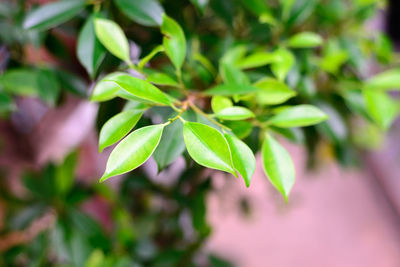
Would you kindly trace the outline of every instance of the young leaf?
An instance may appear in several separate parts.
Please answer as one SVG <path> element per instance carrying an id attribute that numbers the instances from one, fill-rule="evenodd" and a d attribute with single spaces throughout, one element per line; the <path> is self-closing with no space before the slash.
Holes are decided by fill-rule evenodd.
<path id="1" fill-rule="evenodd" d="M 296 92 L 292 90 L 284 83 L 280 81 L 270 78 L 264 78 L 255 83 L 254 86 L 260 89 L 256 94 L 256 100 L 259 104 L 264 105 L 273 105 L 280 104 L 295 96 L 296 96 Z"/>
<path id="2" fill-rule="evenodd" d="M 99 137 L 99 152 L 102 152 L 103 149 L 117 142 L 121 139 L 132 130 L 141 117 L 144 111 L 140 110 L 131 109 L 120 113 L 114 116 L 107 121 L 103 126 L 100 132 Z"/>
<path id="3" fill-rule="evenodd" d="M 294 184 L 295 180 L 295 169 L 290 155 L 282 145 L 278 142 L 271 136 L 267 134 L 264 142 L 262 148 L 262 158 L 264 170 L 266 174 L 270 181 L 273 185 L 283 196 L 286 202 L 288 200 L 288 196 Z"/>
<path id="4" fill-rule="evenodd" d="M 183 31 L 177 22 L 176 22 L 171 18 L 164 14 L 163 17 L 163 21 L 161 27 L 161 31 L 164 36 L 163 41 L 163 45 L 165 49 L 166 53 L 172 62 L 176 69 L 181 69 L 183 63 L 186 55 L 186 41 L 185 36 Z"/>
<path id="5" fill-rule="evenodd" d="M 236 137 L 228 134 L 224 134 L 225 137 L 229 145 L 231 151 L 233 164 L 234 167 L 243 178 L 247 187 L 249 187 L 251 179 L 255 171 L 256 165 L 256 160 L 252 151 L 245 143 Z"/>
<path id="6" fill-rule="evenodd" d="M 165 130 L 161 139 L 160 143 L 154 153 L 154 158 L 158 166 L 158 170 L 160 171 L 174 161 L 184 152 L 185 148 L 185 144 L 183 141 L 183 136 L 182 134 L 183 126 L 181 122 L 176 121 L 171 124 L 167 126 Z"/>
<path id="7" fill-rule="evenodd" d="M 233 105 L 232 101 L 228 98 L 223 96 L 213 96 L 211 100 L 211 104 L 212 110 L 216 113 L 222 110 L 223 109 L 233 106 Z"/>
<path id="8" fill-rule="evenodd" d="M 98 40 L 97 40 L 94 27 L 94 23 L 95 15 L 92 15 L 86 22 L 80 32 L 78 37 L 77 48 L 77 55 L 80 62 L 85 68 L 88 73 L 91 77 L 91 78 L 95 77 L 98 68 L 105 56 L 105 52 L 104 48 Z"/>
<path id="9" fill-rule="evenodd" d="M 400 68 L 398 69 L 393 69 L 386 71 L 383 72 L 376 75 L 367 81 L 365 87 L 369 89 L 371 89 L 394 90 L 392 89 L 400 90 Z"/>
<path id="10" fill-rule="evenodd" d="M 384 92 L 369 89 L 365 89 L 363 92 L 364 99 L 366 107 L 368 113 L 379 126 L 380 127 L 385 130 L 389 129 L 391 125 L 397 114 L 397 108 L 395 102 Z"/>
<path id="11" fill-rule="evenodd" d="M 250 55 L 243 59 L 238 61 L 237 66 L 238 67 L 243 69 L 260 67 L 263 66 L 276 62 L 276 58 L 275 54 L 266 52 L 254 52 L 256 53 Z"/>
<path id="12" fill-rule="evenodd" d="M 146 56 L 139 61 L 138 66 L 141 70 L 157 53 L 162 52 L 164 51 L 164 47 L 160 45 L 158 45 Z"/>
<path id="13" fill-rule="evenodd" d="M 243 120 L 255 117 L 254 113 L 248 109 L 243 107 L 238 106 L 234 106 L 232 107 L 228 107 L 216 113 L 216 117 L 223 120 Z"/>
<path id="14" fill-rule="evenodd" d="M 128 41 L 123 31 L 118 24 L 113 21 L 106 19 L 96 18 L 94 22 L 95 26 L 95 32 L 97 37 L 103 46 L 112 54 L 117 57 L 126 62 L 130 62 L 130 58 L 129 47 Z"/>
<path id="15" fill-rule="evenodd" d="M 116 0 L 117 7 L 126 15 L 131 19 L 140 24 L 147 26 L 157 26 L 161 25 L 162 19 L 162 15 L 164 11 L 162 7 L 157 0 L 152 0 Z"/>
<path id="16" fill-rule="evenodd" d="M 120 91 L 120 87 L 115 83 L 111 81 L 107 81 L 113 79 L 113 77 L 116 77 L 120 75 L 125 75 L 125 73 L 119 72 L 115 72 L 107 75 L 98 82 L 97 83 L 93 90 L 90 100 L 100 102 L 109 100 L 117 96 L 118 91 Z"/>
<path id="17" fill-rule="evenodd" d="M 230 149 L 227 142 L 221 133 L 217 130 L 209 126 L 200 123 L 192 122 L 184 122 L 183 134 L 186 147 L 190 156 L 199 164 L 203 166 L 231 173 L 236 176 L 236 174 L 233 168 Z"/>
<path id="18" fill-rule="evenodd" d="M 311 48 L 316 47 L 322 45 L 323 41 L 322 37 L 319 35 L 315 33 L 311 32 L 303 32 L 297 34 L 293 36 L 288 40 L 288 44 L 290 47 L 297 48 Z"/>
<path id="19" fill-rule="evenodd" d="M 280 48 L 274 52 L 275 57 L 275 62 L 271 65 L 271 69 L 274 74 L 279 80 L 283 81 L 295 62 L 295 58 L 293 54 L 288 50 L 283 48 Z"/>
<path id="20" fill-rule="evenodd" d="M 328 117 L 326 114 L 316 107 L 311 105 L 298 105 L 285 109 L 276 115 L 272 117 L 269 121 L 270 124 L 275 126 L 284 128 L 295 127 L 301 127 L 313 125 L 321 122 L 328 119 Z"/>
<path id="21" fill-rule="evenodd" d="M 179 83 L 170 76 L 164 73 L 158 72 L 154 72 L 150 74 L 149 74 L 146 79 L 149 82 L 160 85 L 173 86 L 177 87 L 178 85 L 179 87 Z"/>
<path id="22" fill-rule="evenodd" d="M 124 74 L 120 75 L 114 76 L 104 81 L 110 81 L 115 83 L 121 88 L 126 91 L 132 94 L 138 98 L 150 101 L 156 103 L 165 105 L 169 105 L 173 102 L 169 97 L 156 87 L 148 82 L 138 78 L 132 76 L 128 74 Z"/>
<path id="23" fill-rule="evenodd" d="M 108 160 L 105 172 L 100 180 L 102 182 L 113 176 L 119 175 L 133 170 L 143 164 L 153 153 L 160 141 L 164 127 L 164 124 L 152 125 L 141 128 L 135 131 L 130 134 L 118 144 L 112 152 Z"/>
<path id="24" fill-rule="evenodd" d="M 83 0 L 63 0 L 65 1 L 60 1 L 43 5 L 29 13 L 25 19 L 23 25 L 24 29 L 29 29 L 46 30 L 64 22 L 72 18 L 83 9 L 87 1 Z"/>

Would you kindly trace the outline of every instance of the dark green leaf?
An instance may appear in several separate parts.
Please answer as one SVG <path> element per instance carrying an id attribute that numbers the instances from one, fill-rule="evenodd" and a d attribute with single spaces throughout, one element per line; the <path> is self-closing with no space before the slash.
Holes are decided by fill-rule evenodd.
<path id="1" fill-rule="evenodd" d="M 29 13 L 24 22 L 23 26 L 25 29 L 29 29 L 46 30 L 64 22 L 72 18 L 83 9 L 87 1 L 83 0 L 65 0 L 52 3 L 46 4 L 36 9 Z"/>
<path id="2" fill-rule="evenodd" d="M 103 47 L 96 37 L 94 26 L 94 20 L 96 16 L 94 15 L 87 20 L 80 32 L 78 37 L 77 48 L 77 55 L 80 62 L 84 66 L 88 73 L 92 78 L 95 77 L 98 68 L 105 56 L 105 51 Z"/>
<path id="3" fill-rule="evenodd" d="M 157 26 L 161 25 L 162 21 L 162 15 L 164 11 L 162 7 L 157 0 L 116 0 L 116 3 L 119 9 L 131 19 L 140 24 L 147 26 Z"/>
<path id="4" fill-rule="evenodd" d="M 133 170 L 143 164 L 153 153 L 160 141 L 164 127 L 163 123 L 162 125 L 153 125 L 144 127 L 137 130 L 130 134 L 118 144 L 112 152 L 108 160 L 105 172 L 100 180 L 102 182 L 113 176 L 119 175 Z"/>
<path id="5" fill-rule="evenodd" d="M 99 137 L 99 152 L 101 152 L 104 148 L 113 144 L 117 142 L 121 139 L 132 130 L 141 117 L 144 111 L 140 110 L 131 109 L 120 113 L 116 115 L 107 121 L 103 126 L 100 132 Z"/>
<path id="6" fill-rule="evenodd" d="M 38 87 L 39 97 L 46 103 L 51 106 L 54 106 L 57 100 L 60 93 L 61 87 L 60 83 L 57 77 L 53 71 L 47 69 L 43 69 L 39 71 L 38 76 Z"/>
<path id="7" fill-rule="evenodd" d="M 166 127 L 162 137 L 160 143 L 154 153 L 154 158 L 158 166 L 158 170 L 160 171 L 174 161 L 184 152 L 185 148 L 185 144 L 183 141 L 183 136 L 182 134 L 183 126 L 181 122 L 176 121 Z"/>
<path id="8" fill-rule="evenodd" d="M 290 155 L 283 146 L 276 141 L 273 137 L 267 134 L 264 142 L 262 148 L 262 157 L 264 170 L 268 177 L 270 181 L 278 191 L 282 194 L 286 201 L 295 181 L 295 169 Z"/>
<path id="9" fill-rule="evenodd" d="M 223 135 L 217 130 L 209 126 L 200 123 L 192 122 L 184 122 L 183 134 L 186 147 L 190 156 L 199 164 L 203 166 L 231 173 L 236 176 L 234 169 L 228 144 Z"/>

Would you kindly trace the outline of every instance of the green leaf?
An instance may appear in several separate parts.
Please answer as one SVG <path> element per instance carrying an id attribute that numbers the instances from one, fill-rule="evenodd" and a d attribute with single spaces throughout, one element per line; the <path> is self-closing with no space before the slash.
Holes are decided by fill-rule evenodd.
<path id="1" fill-rule="evenodd" d="M 243 178 L 247 187 L 249 187 L 251 179 L 255 171 L 256 165 L 256 160 L 252 151 L 245 143 L 236 137 L 228 134 L 224 134 L 225 137 L 229 145 L 231 151 L 233 164 L 234 167 Z"/>
<path id="2" fill-rule="evenodd" d="M 221 84 L 216 86 L 205 91 L 204 93 L 208 95 L 217 95 L 230 96 L 244 94 L 248 94 L 253 93 L 259 89 L 251 84 L 247 85 L 227 84 Z"/>
<path id="3" fill-rule="evenodd" d="M 117 57 L 126 62 L 130 62 L 130 58 L 129 47 L 128 41 L 123 31 L 118 24 L 113 21 L 107 19 L 97 18 L 94 20 L 95 28 L 95 32 L 97 37 L 103 46 L 112 54 Z"/>
<path id="4" fill-rule="evenodd" d="M 271 118 L 268 122 L 272 125 L 279 127 L 285 128 L 296 127 L 301 127 L 313 125 L 321 122 L 328 119 L 328 117 L 326 114 L 316 107 L 311 105 L 298 105 L 285 109 L 276 115 Z"/>
<path id="5" fill-rule="evenodd" d="M 363 94 L 367 111 L 368 113 L 378 125 L 380 127 L 385 130 L 388 130 L 390 127 L 397 114 L 397 107 L 395 103 L 385 92 L 377 91 L 369 89 L 365 89 L 367 90 L 363 90 Z"/>
<path id="6" fill-rule="evenodd" d="M 140 24 L 147 26 L 157 26 L 161 25 L 162 21 L 162 15 L 164 11 L 162 7 L 158 1 L 154 0 L 116 0 L 117 7 L 127 16 L 131 19 Z"/>
<path id="7" fill-rule="evenodd" d="M 367 81 L 365 85 L 366 88 L 371 89 L 393 90 L 396 89 L 396 90 L 400 90 L 400 68 L 396 69 L 393 69 L 385 71 L 376 75 Z"/>
<path id="8" fill-rule="evenodd" d="M 264 170 L 270 181 L 273 185 L 283 196 L 286 202 L 288 200 L 288 196 L 294 184 L 295 180 L 295 170 L 293 162 L 290 155 L 284 147 L 271 136 L 267 134 L 264 142 L 262 148 L 262 158 Z"/>
<path id="9" fill-rule="evenodd" d="M 94 27 L 94 20 L 97 15 L 92 15 L 86 22 L 79 33 L 77 45 L 77 56 L 80 62 L 85 68 L 88 73 L 92 78 L 96 76 L 97 70 L 105 56 L 105 52 L 104 48 L 98 40 L 97 40 Z"/>
<path id="10" fill-rule="evenodd" d="M 170 76 L 164 73 L 158 72 L 154 72 L 150 74 L 149 74 L 146 79 L 147 81 L 155 84 L 168 86 L 172 86 L 176 87 L 179 86 L 179 83 Z"/>
<path id="11" fill-rule="evenodd" d="M 231 173 L 236 176 L 233 166 L 231 155 L 227 141 L 219 131 L 209 126 L 200 123 L 192 122 L 184 122 L 183 134 L 186 147 L 190 156 L 199 164 L 203 166 Z"/>
<path id="12" fill-rule="evenodd" d="M 100 180 L 102 182 L 113 176 L 123 174 L 133 170 L 143 164 L 153 153 L 160 141 L 164 127 L 164 124 L 154 125 L 144 127 L 137 130 L 130 134 L 118 144 L 112 152 L 108 160 L 105 172 Z"/>
<path id="13" fill-rule="evenodd" d="M 284 83 L 275 79 L 270 78 L 266 78 L 262 79 L 255 83 L 254 86 L 260 89 L 257 92 L 255 97 L 257 102 L 262 105 L 273 105 L 280 104 L 295 96 L 296 96 L 296 92 L 292 90 Z"/>
<path id="14" fill-rule="evenodd" d="M 315 33 L 311 32 L 303 32 L 297 34 L 293 36 L 288 40 L 288 44 L 290 47 L 297 48 L 311 48 L 315 47 L 320 46 L 323 44 L 323 40 L 321 36 Z"/>
<path id="15" fill-rule="evenodd" d="M 223 120 L 243 120 L 255 117 L 254 113 L 248 109 L 243 107 L 238 106 L 234 106 L 232 107 L 228 107 L 216 113 L 216 117 Z"/>
<path id="16" fill-rule="evenodd" d="M 159 145 L 154 153 L 154 158 L 158 166 L 158 170 L 160 171 L 174 161 L 184 152 L 185 148 L 185 144 L 183 141 L 183 136 L 182 134 L 183 126 L 181 122 L 176 121 L 166 127 L 165 129 Z"/>
<path id="17" fill-rule="evenodd" d="M 252 133 L 253 125 L 248 121 L 225 121 L 224 124 L 225 125 L 229 128 L 231 129 L 231 130 L 235 135 L 236 136 L 241 139 L 245 138 L 250 135 L 251 131 Z"/>
<path id="18" fill-rule="evenodd" d="M 38 81 L 37 83 L 38 77 L 37 72 L 33 70 L 20 68 L 22 69 L 12 69 L 7 71 L 0 76 L 0 84 L 4 89 L 7 92 L 18 95 L 27 96 L 36 96 L 38 93 Z"/>
<path id="19" fill-rule="evenodd" d="M 38 73 L 38 81 L 37 79 L 39 97 L 47 104 L 51 106 L 54 106 L 57 100 L 61 90 L 61 86 L 59 81 L 57 77 L 53 71 L 46 69 L 41 69 Z"/>
<path id="20" fill-rule="evenodd" d="M 208 4 L 209 0 L 191 0 L 192 3 L 202 12 L 204 12 L 204 10 Z"/>
<path id="21" fill-rule="evenodd" d="M 162 52 L 164 51 L 164 47 L 160 45 L 158 45 L 146 56 L 139 61 L 138 66 L 141 70 L 157 53 Z"/>
<path id="22" fill-rule="evenodd" d="M 132 94 L 138 98 L 150 101 L 156 103 L 165 105 L 169 105 L 173 102 L 169 97 L 156 87 L 148 82 L 138 78 L 132 76 L 128 74 L 123 74 L 119 75 L 116 75 L 104 81 L 110 81 L 116 83 L 119 87 Z"/>
<path id="23" fill-rule="evenodd" d="M 225 108 L 233 106 L 232 100 L 228 98 L 223 96 L 213 96 L 211 100 L 211 104 L 212 110 L 216 113 L 220 111 Z"/>
<path id="24" fill-rule="evenodd" d="M 90 99 L 92 101 L 99 101 L 97 102 L 105 101 L 109 100 L 117 96 L 118 91 L 120 91 L 120 87 L 115 83 L 108 80 L 112 80 L 115 77 L 126 74 L 122 72 L 116 72 L 107 75 L 98 82 L 97 83 L 93 90 L 93 92 Z"/>
<path id="25" fill-rule="evenodd" d="M 267 65 L 275 62 L 276 58 L 275 54 L 266 52 L 256 52 L 252 54 L 243 59 L 238 61 L 237 63 L 237 67 L 244 69 L 251 68 L 255 68 Z"/>
<path id="26" fill-rule="evenodd" d="M 142 116 L 143 111 L 141 110 L 130 109 L 132 110 L 127 110 L 116 115 L 109 119 L 103 126 L 100 132 L 99 137 L 99 152 L 102 152 L 103 149 L 121 140 L 124 136 L 130 132 Z"/>
<path id="27" fill-rule="evenodd" d="M 186 54 L 186 41 L 185 36 L 183 31 L 177 22 L 176 22 L 171 18 L 164 14 L 163 17 L 163 21 L 161 27 L 161 31 L 164 36 L 163 41 L 163 45 L 165 49 L 166 53 L 172 62 L 176 69 L 180 70 L 184 61 Z"/>
<path id="28" fill-rule="evenodd" d="M 247 85 L 250 84 L 249 80 L 245 73 L 240 70 L 231 64 L 226 63 L 222 62 L 220 65 L 220 71 L 223 81 L 227 84 L 243 85 Z"/>
<path id="29" fill-rule="evenodd" d="M 0 90 L 0 115 L 1 117 L 4 113 L 8 114 L 7 113 L 12 111 L 16 109 L 16 106 L 14 102 L 12 97 L 6 93 Z"/>
<path id="30" fill-rule="evenodd" d="M 65 1 L 60 1 L 43 5 L 29 13 L 25 19 L 23 25 L 24 29 L 29 29 L 46 30 L 53 27 L 58 25 L 72 18 L 83 9 L 87 1 L 83 0 L 63 0 Z"/>
<path id="31" fill-rule="evenodd" d="M 271 65 L 271 69 L 274 74 L 279 80 L 283 81 L 295 62 L 295 58 L 293 54 L 288 50 L 283 48 L 280 48 L 274 52 L 275 58 L 275 62 Z"/>

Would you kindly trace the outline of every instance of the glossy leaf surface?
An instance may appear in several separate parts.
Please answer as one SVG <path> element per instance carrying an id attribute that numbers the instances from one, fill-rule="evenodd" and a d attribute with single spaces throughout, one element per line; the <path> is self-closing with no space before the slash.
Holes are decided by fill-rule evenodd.
<path id="1" fill-rule="evenodd" d="M 120 10 L 131 19 L 135 21 L 140 24 L 147 26 L 154 26 L 161 25 L 162 21 L 162 15 L 164 12 L 163 8 L 157 0 L 116 0 L 115 2 Z"/>
<path id="2" fill-rule="evenodd" d="M 186 54 L 186 41 L 184 33 L 182 29 L 176 21 L 164 14 L 163 17 L 163 21 L 161 27 L 161 31 L 164 36 L 163 40 L 163 44 L 166 53 L 171 60 L 176 69 L 180 69 L 184 61 Z"/>
<path id="3" fill-rule="evenodd" d="M 243 107 L 237 106 L 231 106 L 233 107 L 228 107 L 221 110 L 216 113 L 216 117 L 220 119 L 227 120 L 242 120 L 251 118 L 255 117 L 254 113 L 248 109 Z"/>
<path id="4" fill-rule="evenodd" d="M 326 114 L 316 107 L 311 105 L 298 105 L 285 109 L 270 119 L 269 122 L 272 125 L 284 128 L 293 127 L 301 127 L 313 125 L 321 122 L 328 119 L 328 117 Z"/>

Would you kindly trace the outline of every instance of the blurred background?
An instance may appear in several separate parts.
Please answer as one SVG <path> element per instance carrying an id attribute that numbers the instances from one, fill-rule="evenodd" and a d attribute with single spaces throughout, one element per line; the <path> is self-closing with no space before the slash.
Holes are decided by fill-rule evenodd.
<path id="1" fill-rule="evenodd" d="M 61 84 L 58 95 L 52 98 L 16 94 L 11 101 L 8 95 L 0 94 L 0 107 L 2 114 L 0 121 L 0 266 L 206 266 L 287 267 L 291 266 L 364 267 L 400 267 L 400 120 L 395 121 L 386 134 L 354 121 L 346 127 L 359 132 L 357 139 L 364 145 L 349 152 L 342 147 L 323 143 L 310 149 L 301 144 L 281 139 L 294 159 L 297 172 L 296 183 L 287 204 L 265 178 L 259 163 L 250 188 L 246 188 L 243 182 L 221 173 L 208 170 L 204 173 L 200 167 L 186 168 L 184 156 L 158 174 L 153 158 L 133 173 L 99 184 L 110 150 L 98 153 L 98 131 L 104 121 L 121 108 L 121 102 L 113 101 L 99 105 L 88 101 L 87 96 L 94 85 L 75 57 L 77 31 L 87 13 L 81 14 L 71 22 L 42 34 L 22 32 L 21 25 L 27 11 L 33 7 L 50 1 L 23 1 L 1 0 L 0 5 L 0 73 L 19 66 L 34 66 L 44 72 L 48 65 L 57 66 L 52 71 Z M 257 2 L 210 0 L 209 6 L 201 13 L 188 1 L 161 1 L 167 13 L 179 20 L 187 32 L 191 29 L 210 44 L 212 54 L 241 39 L 251 42 L 265 41 L 258 34 L 266 29 L 244 23 Z M 360 22 L 363 32 L 385 37 L 379 43 L 390 43 L 390 52 L 386 63 L 365 59 L 359 64 L 366 77 L 386 68 L 400 43 L 400 1 L 365 1 L 359 6 L 371 8 Z M 314 29 L 333 32 L 339 29 L 339 24 L 352 0 L 313 1 L 312 9 L 305 1 L 298 1 L 294 15 L 305 18 L 295 23 L 313 23 Z M 132 36 L 139 36 L 131 46 L 131 53 L 139 58 L 140 50 L 148 51 L 154 39 L 160 40 L 158 30 L 135 25 L 125 28 Z M 227 32 L 236 30 L 227 40 L 221 48 L 216 45 Z M 30 78 L 29 72 L 20 81 L 24 90 Z M 109 57 L 105 69 L 111 69 L 116 60 Z M 341 131 L 341 123 L 333 123 L 334 134 Z M 232 20 L 233 30 L 225 20 Z M 210 26 L 215 20 L 218 25 Z M 311 132 L 311 138 L 318 133 Z"/>

